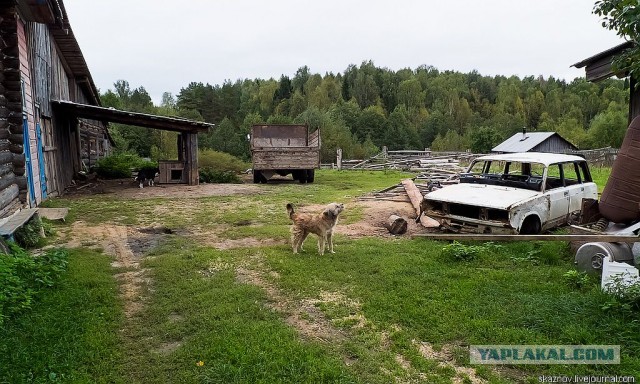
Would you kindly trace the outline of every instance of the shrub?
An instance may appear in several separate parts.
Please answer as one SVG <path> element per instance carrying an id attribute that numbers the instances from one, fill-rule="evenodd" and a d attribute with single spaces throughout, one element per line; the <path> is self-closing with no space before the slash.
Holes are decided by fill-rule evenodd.
<path id="1" fill-rule="evenodd" d="M 229 154 L 208 149 L 204 149 L 199 151 L 198 159 L 200 171 L 201 170 L 206 168 L 217 171 L 229 171 L 233 173 L 239 173 L 244 171 L 251 167 L 249 164 L 236 157 Z"/>
<path id="2" fill-rule="evenodd" d="M 28 249 L 37 247 L 42 241 L 41 231 L 43 228 L 42 223 L 39 219 L 34 217 L 14 232 L 14 236 L 16 243 L 23 247 Z"/>
<path id="3" fill-rule="evenodd" d="M 637 280 L 631 283 L 628 283 L 629 275 L 619 274 L 612 277 L 612 281 L 606 284 L 605 290 L 610 295 L 610 299 L 602 306 L 602 310 L 610 310 L 628 312 L 637 313 L 637 310 L 640 309 L 640 281 Z"/>
<path id="4" fill-rule="evenodd" d="M 68 261 L 68 253 L 66 249 L 50 249 L 45 254 L 35 257 L 30 255 L 15 243 L 8 243 L 13 253 L 9 254 L 0 254 L 0 325 L 8 317 L 30 308 L 36 295 L 43 289 L 53 286 L 66 270 Z"/>
<path id="5" fill-rule="evenodd" d="M 590 277 L 586 273 L 575 270 L 570 270 L 563 274 L 563 279 L 565 283 L 571 288 L 580 290 L 585 288 L 589 286 L 591 282 Z"/>
<path id="6" fill-rule="evenodd" d="M 199 168 L 199 178 L 200 182 L 209 183 L 241 183 L 241 180 L 236 173 L 229 171 L 221 171 L 207 167 L 205 168 Z"/>
<path id="7" fill-rule="evenodd" d="M 131 177 L 131 170 L 138 169 L 149 162 L 146 162 L 136 154 L 126 153 L 118 153 L 99 160 L 96 162 L 95 170 L 99 177 L 107 179 L 127 178 Z"/>
<path id="8" fill-rule="evenodd" d="M 447 258 L 457 261 L 470 261 L 474 259 L 484 250 L 482 246 L 465 245 L 456 241 L 455 241 L 443 247 L 441 254 Z"/>

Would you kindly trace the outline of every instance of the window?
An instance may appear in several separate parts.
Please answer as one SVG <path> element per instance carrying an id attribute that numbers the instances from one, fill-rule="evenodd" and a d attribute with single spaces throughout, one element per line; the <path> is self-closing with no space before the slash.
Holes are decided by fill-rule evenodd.
<path id="1" fill-rule="evenodd" d="M 573 185 L 581 183 L 581 179 L 579 169 L 575 163 L 562 163 L 562 167 L 565 183 L 565 185 Z"/>
<path id="2" fill-rule="evenodd" d="M 547 190 L 557 188 L 563 186 L 562 174 L 562 170 L 559 164 L 551 164 L 547 169 L 547 173 L 546 188 Z"/>

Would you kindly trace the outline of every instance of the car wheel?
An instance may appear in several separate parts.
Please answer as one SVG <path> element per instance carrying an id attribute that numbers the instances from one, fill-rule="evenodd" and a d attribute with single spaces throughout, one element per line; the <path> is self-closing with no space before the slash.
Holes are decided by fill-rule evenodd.
<path id="1" fill-rule="evenodd" d="M 541 225 L 540 221 L 537 216 L 528 216 L 524 221 L 520 229 L 519 233 L 522 234 L 539 234 L 541 231 Z"/>

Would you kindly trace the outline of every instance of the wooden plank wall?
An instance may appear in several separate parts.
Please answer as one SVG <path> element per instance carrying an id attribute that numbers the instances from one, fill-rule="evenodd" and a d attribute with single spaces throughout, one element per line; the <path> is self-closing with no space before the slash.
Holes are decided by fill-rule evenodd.
<path id="1" fill-rule="evenodd" d="M 27 121 L 30 152 L 31 157 L 29 164 L 32 172 L 33 178 L 30 185 L 34 189 L 35 201 L 32 201 L 31 194 L 27 194 L 31 206 L 38 206 L 42 200 L 42 191 L 39 174 L 40 171 L 38 157 L 37 137 L 35 123 L 34 103 L 32 81 L 30 55 L 28 47 L 28 40 L 26 32 L 26 25 L 22 20 L 18 19 L 18 28 L 17 28 L 20 58 L 20 70 L 24 88 L 23 93 L 23 114 L 26 115 Z"/>

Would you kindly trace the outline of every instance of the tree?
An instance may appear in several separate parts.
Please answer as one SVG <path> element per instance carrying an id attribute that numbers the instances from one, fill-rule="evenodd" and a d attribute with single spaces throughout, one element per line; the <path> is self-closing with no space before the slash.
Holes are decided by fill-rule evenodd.
<path id="1" fill-rule="evenodd" d="M 589 137 L 588 141 L 591 147 L 597 148 L 609 146 L 616 148 L 620 148 L 626 132 L 628 115 L 625 109 L 615 103 L 611 103 L 610 108 L 605 111 L 600 113 L 592 120 L 590 128 L 588 132 Z"/>

